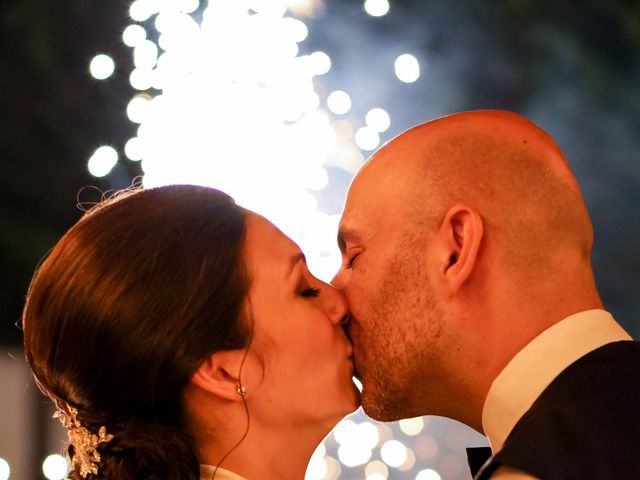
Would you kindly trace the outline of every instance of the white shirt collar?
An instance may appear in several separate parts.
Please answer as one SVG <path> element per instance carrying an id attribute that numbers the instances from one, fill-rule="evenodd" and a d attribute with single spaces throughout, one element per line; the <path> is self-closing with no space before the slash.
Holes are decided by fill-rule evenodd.
<path id="1" fill-rule="evenodd" d="M 218 468 L 216 472 L 215 466 L 200 464 L 200 480 L 214 480 L 214 470 L 215 472 L 215 480 L 245 480 L 244 478 L 230 471 L 220 468 Z"/>
<path id="2" fill-rule="evenodd" d="M 492 383 L 485 401 L 482 414 L 482 422 L 484 431 L 494 452 L 499 451 L 513 428 L 547 386 L 567 367 L 586 354 L 606 344 L 621 340 L 631 340 L 631 338 L 613 318 L 609 313 L 602 310 L 589 310 L 572 315 L 555 324 L 541 333 L 519 352 L 512 359 Z"/>

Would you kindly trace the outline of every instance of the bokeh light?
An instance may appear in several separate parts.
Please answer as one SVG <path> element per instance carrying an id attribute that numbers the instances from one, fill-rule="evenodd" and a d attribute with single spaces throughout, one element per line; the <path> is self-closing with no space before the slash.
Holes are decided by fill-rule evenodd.
<path id="1" fill-rule="evenodd" d="M 123 32 L 122 37 L 124 44 L 130 47 L 135 47 L 141 42 L 145 40 L 147 35 L 146 30 L 142 26 L 135 24 L 127 26 Z"/>
<path id="2" fill-rule="evenodd" d="M 139 124 L 143 123 L 149 111 L 150 107 L 150 102 L 151 98 L 146 95 L 142 94 L 136 96 L 131 99 L 127 107 L 127 116 L 131 122 L 137 123 Z"/>
<path id="3" fill-rule="evenodd" d="M 404 472 L 409 471 L 413 468 L 416 463 L 416 456 L 413 450 L 407 447 L 405 450 L 406 454 L 405 460 L 402 464 L 397 467 L 397 469 Z"/>
<path id="4" fill-rule="evenodd" d="M 328 467 L 327 463 L 325 459 L 326 451 L 324 444 L 321 443 L 316 449 L 313 454 L 307 466 L 307 469 L 305 475 L 305 480 L 323 480 L 326 476 L 328 472 Z"/>
<path id="5" fill-rule="evenodd" d="M 130 6 L 129 14 L 133 20 L 140 22 L 146 21 L 150 16 L 156 12 L 153 0 L 134 0 Z"/>
<path id="6" fill-rule="evenodd" d="M 115 69 L 115 63 L 113 59 L 109 56 L 105 54 L 97 54 L 91 61 L 89 67 L 90 72 L 93 77 L 99 80 L 103 80 L 108 78 L 114 73 Z"/>
<path id="7" fill-rule="evenodd" d="M 401 54 L 395 61 L 394 66 L 396 75 L 398 79 L 405 83 L 414 83 L 420 76 L 420 65 L 416 57 L 410 54 Z"/>
<path id="8" fill-rule="evenodd" d="M 95 177 L 103 177 L 109 174 L 118 161 L 118 153 L 112 146 L 100 146 L 88 160 L 88 171 Z"/>
<path id="9" fill-rule="evenodd" d="M 418 435 L 423 431 L 424 427 L 424 421 L 422 417 L 415 417 L 417 418 L 404 419 L 399 421 L 399 427 L 402 432 L 409 436 L 414 436 Z"/>
<path id="10" fill-rule="evenodd" d="M 65 458 L 58 454 L 52 454 L 47 456 L 42 465 L 42 470 L 45 477 L 49 480 L 60 480 L 65 479 L 68 471 L 68 464 Z"/>
<path id="11" fill-rule="evenodd" d="M 142 160 L 145 150 L 144 146 L 139 138 L 135 137 L 130 139 L 129 139 L 125 145 L 124 151 L 127 158 L 132 161 L 138 161 Z"/>
<path id="12" fill-rule="evenodd" d="M 387 466 L 382 462 L 378 460 L 375 460 L 368 463 L 365 468 L 365 474 L 367 478 L 376 475 L 383 478 L 388 478 L 389 474 Z"/>
<path id="13" fill-rule="evenodd" d="M 388 0 L 366 0 L 364 3 L 364 8 L 367 13 L 372 16 L 376 17 L 380 17 L 385 15 L 389 11 L 390 7 Z"/>
<path id="14" fill-rule="evenodd" d="M 354 137 L 357 145 L 363 150 L 367 151 L 371 151 L 375 149 L 380 143 L 380 138 L 377 131 L 369 127 L 360 127 L 356 132 Z"/>
<path id="15" fill-rule="evenodd" d="M 10 472 L 11 472 L 9 463 L 4 459 L 0 457 L 0 480 L 8 480 L 10 476 Z"/>
<path id="16" fill-rule="evenodd" d="M 389 129 L 391 122 L 389 114 L 382 108 L 377 107 L 368 111 L 365 117 L 365 121 L 368 127 L 375 131 L 380 133 L 385 131 Z"/>
<path id="17" fill-rule="evenodd" d="M 417 473 L 415 480 L 442 480 L 440 474 L 436 471 L 432 469 L 426 469 L 419 471 L 418 474 Z"/>
<path id="18" fill-rule="evenodd" d="M 348 112 L 351 108 L 351 99 L 349 95 L 345 92 L 341 90 L 337 90 L 330 93 L 327 99 L 327 106 L 333 113 L 338 114 L 344 114 Z"/>
<path id="19" fill-rule="evenodd" d="M 312 67 L 313 73 L 317 75 L 323 75 L 328 73 L 332 66 L 331 59 L 325 52 L 320 51 L 316 51 L 309 55 L 309 60 Z"/>
<path id="20" fill-rule="evenodd" d="M 437 457 L 440 452 L 440 448 L 437 441 L 433 436 L 429 435 L 422 435 L 416 439 L 414 447 L 417 454 L 422 458 L 426 460 L 431 460 Z"/>
<path id="21" fill-rule="evenodd" d="M 383 462 L 392 467 L 399 467 L 403 465 L 407 459 L 408 456 L 407 449 L 404 444 L 397 440 L 389 440 L 383 444 L 380 450 L 380 454 Z"/>
<path id="22" fill-rule="evenodd" d="M 438 464 L 441 474 L 445 478 L 456 478 L 466 472 L 468 468 L 466 463 L 459 457 L 451 454 L 447 454 L 442 457 Z"/>
<path id="23" fill-rule="evenodd" d="M 334 431 L 334 437 L 340 446 L 338 449 L 338 455 L 341 462 L 348 467 L 353 467 L 367 463 L 371 458 L 373 449 L 378 445 L 379 437 L 378 429 L 370 422 L 366 421 L 358 423 L 348 419 L 340 422 Z"/>

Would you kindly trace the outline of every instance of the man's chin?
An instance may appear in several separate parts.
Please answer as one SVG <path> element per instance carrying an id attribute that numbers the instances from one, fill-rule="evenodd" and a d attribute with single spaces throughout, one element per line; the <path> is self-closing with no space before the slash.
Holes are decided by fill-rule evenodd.
<path id="1" fill-rule="evenodd" d="M 400 412 L 395 404 L 393 408 L 389 408 L 388 404 L 393 402 L 384 401 L 379 396 L 367 389 L 366 384 L 363 383 L 363 387 L 361 399 L 362 407 L 367 416 L 377 421 L 384 422 L 391 422 L 400 420 L 407 417 Z"/>

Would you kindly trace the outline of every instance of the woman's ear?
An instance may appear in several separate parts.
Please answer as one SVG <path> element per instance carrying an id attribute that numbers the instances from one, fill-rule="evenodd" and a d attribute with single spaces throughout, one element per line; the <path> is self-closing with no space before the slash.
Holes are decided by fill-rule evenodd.
<path id="1" fill-rule="evenodd" d="M 240 375 L 241 369 L 247 353 L 245 350 L 229 350 L 214 353 L 206 360 L 201 364 L 191 378 L 191 383 L 202 389 L 219 397 L 232 401 L 241 401 L 244 396 L 249 394 L 246 384 L 242 384 L 242 379 Z"/>
<path id="2" fill-rule="evenodd" d="M 440 227 L 440 235 L 444 243 L 445 252 L 443 258 L 443 267 L 441 271 L 448 292 L 451 296 L 456 293 L 469 277 L 475 268 L 478 254 L 483 238 L 483 224 L 482 217 L 475 209 L 462 205 L 456 205 L 448 211 Z"/>

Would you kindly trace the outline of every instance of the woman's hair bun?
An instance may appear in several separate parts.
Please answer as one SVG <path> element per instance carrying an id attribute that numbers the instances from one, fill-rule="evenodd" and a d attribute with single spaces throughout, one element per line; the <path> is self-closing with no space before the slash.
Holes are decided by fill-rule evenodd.
<path id="1" fill-rule="evenodd" d="M 100 458 L 97 475 L 89 475 L 84 479 L 77 470 L 70 472 L 68 478 L 72 480 L 118 480 L 124 479 L 151 480 L 197 480 L 199 476 L 199 463 L 194 451 L 192 442 L 185 430 L 157 423 L 151 423 L 135 421 L 130 421 L 121 428 L 109 431 L 114 437 L 108 442 L 97 447 Z M 71 447 L 70 456 L 74 454 Z"/>

